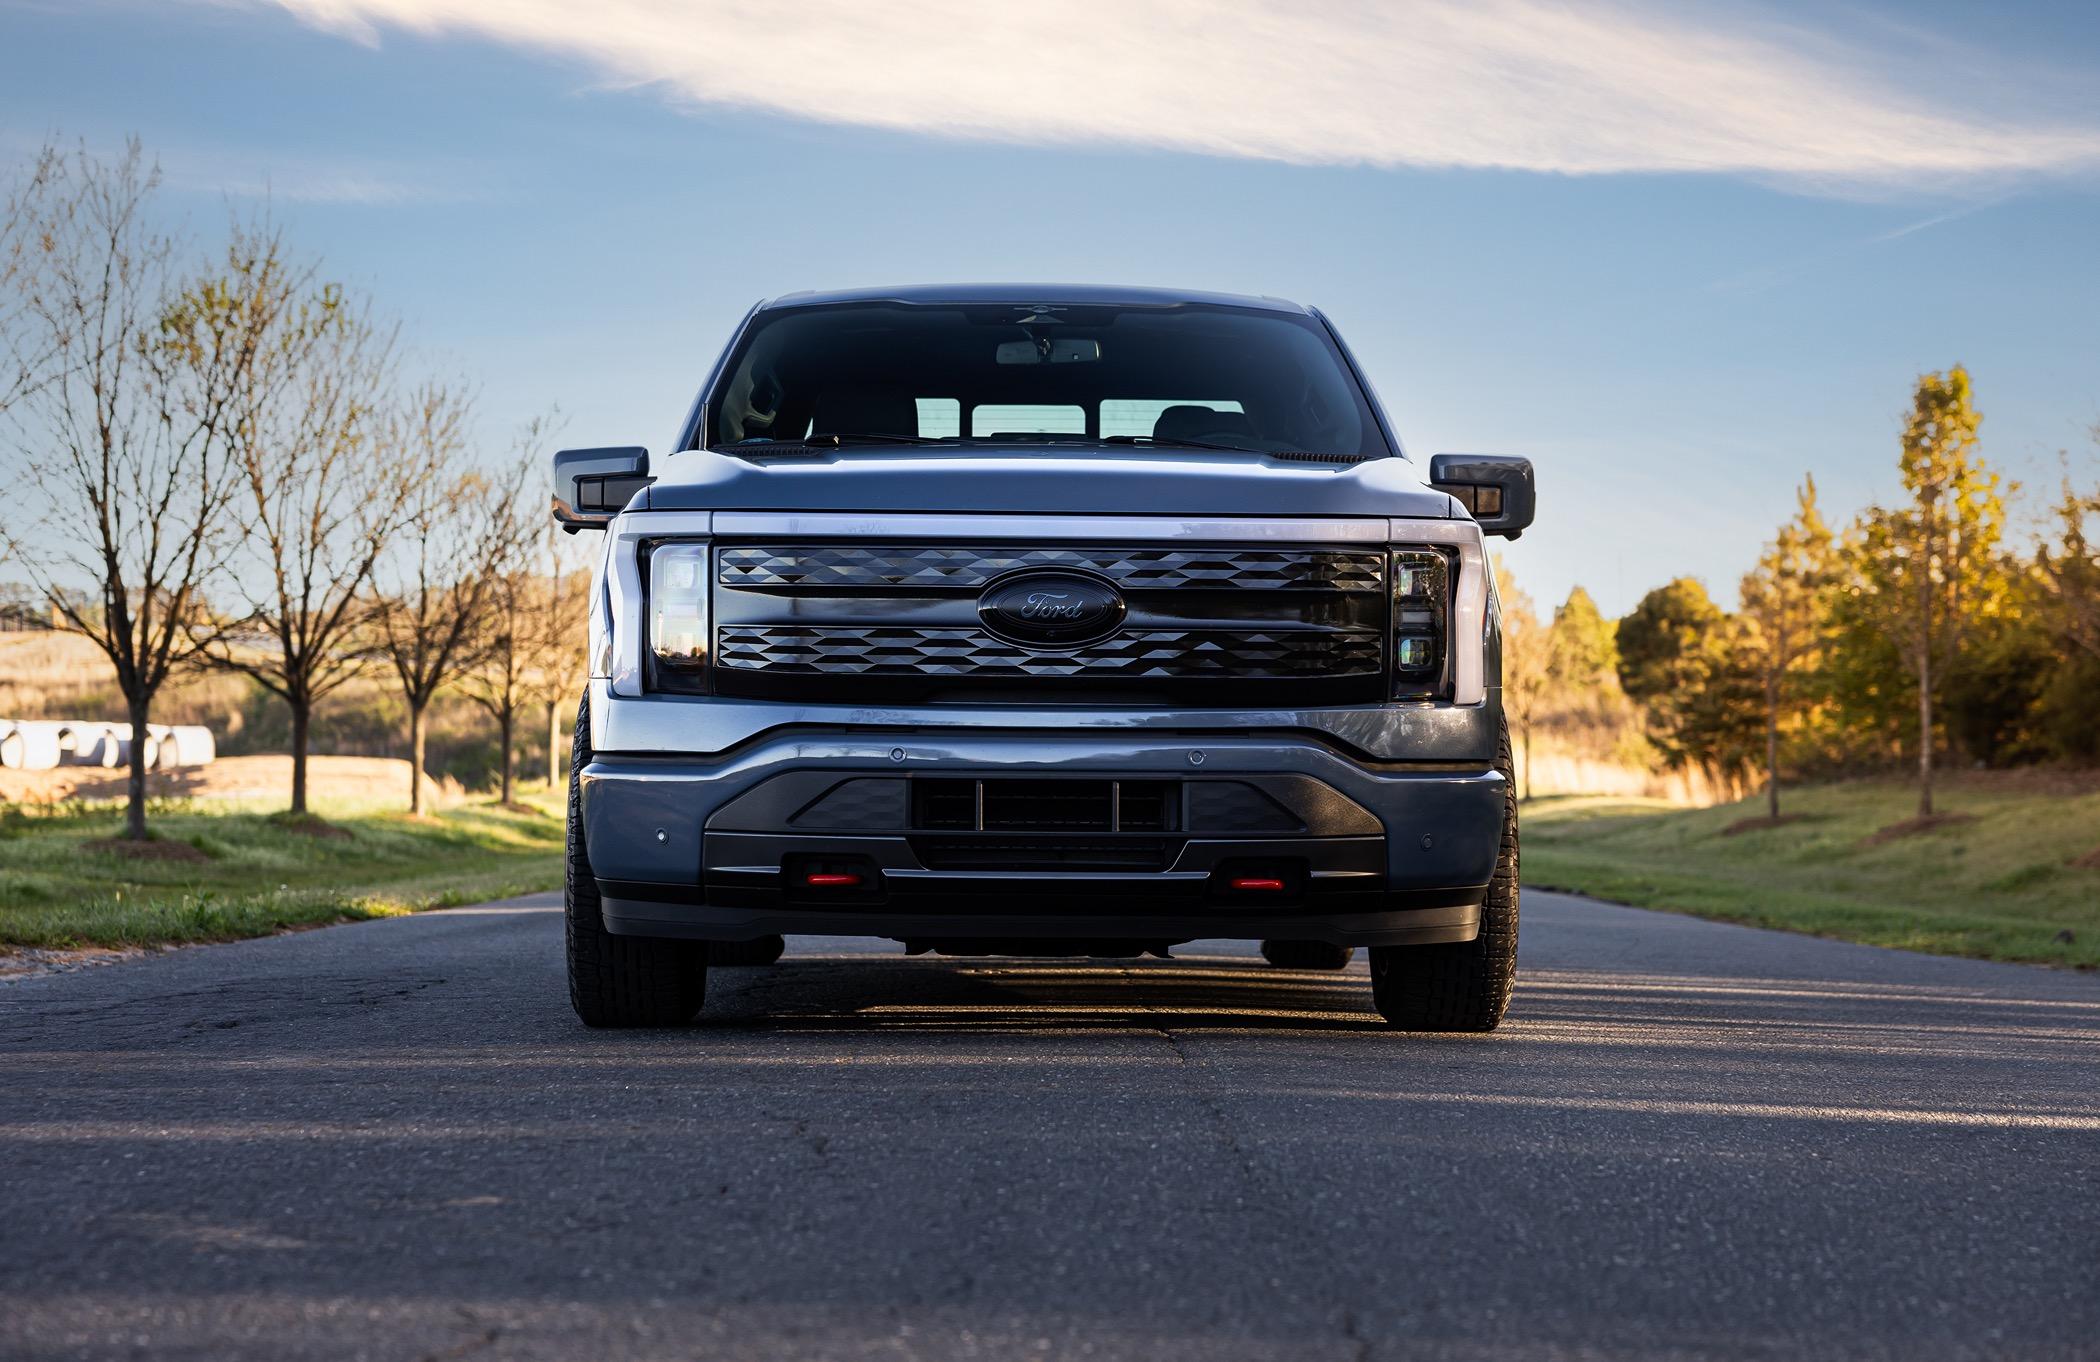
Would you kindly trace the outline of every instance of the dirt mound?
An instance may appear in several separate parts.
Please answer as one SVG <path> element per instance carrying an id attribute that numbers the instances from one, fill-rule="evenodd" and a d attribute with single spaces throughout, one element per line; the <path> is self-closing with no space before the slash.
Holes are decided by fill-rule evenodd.
<path id="1" fill-rule="evenodd" d="M 82 844 L 84 850 L 92 854 L 110 854 L 133 860 L 144 860 L 189 863 L 205 862 L 210 859 L 205 853 L 184 842 L 151 840 L 135 841 L 119 838 L 91 840 Z"/>
<path id="2" fill-rule="evenodd" d="M 1906 838 L 1931 832 L 1943 828 L 1976 821 L 1976 815 L 1963 813 L 1943 813 L 1901 821 L 1882 828 L 1864 839 L 1860 845 L 1864 847 L 1880 846 Z"/>
<path id="3" fill-rule="evenodd" d="M 292 762 L 287 754 L 229 757 L 201 767 L 149 772 L 147 784 L 149 796 L 271 802 L 289 800 Z M 409 763 L 395 758 L 316 756 L 309 759 L 309 795 L 317 803 L 382 804 L 397 800 L 405 807 L 409 786 Z M 128 772 L 90 767 L 62 767 L 39 771 L 0 769 L 0 801 L 30 804 L 55 803 L 70 800 L 105 801 L 126 798 Z M 454 781 L 440 780 L 425 786 L 439 805 L 458 802 L 465 794 Z"/>

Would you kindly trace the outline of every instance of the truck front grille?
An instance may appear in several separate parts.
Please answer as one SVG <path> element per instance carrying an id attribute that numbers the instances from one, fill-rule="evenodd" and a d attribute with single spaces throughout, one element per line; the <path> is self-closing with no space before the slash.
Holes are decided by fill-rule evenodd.
<path id="1" fill-rule="evenodd" d="M 724 694 L 853 702 L 1130 704 L 1357 703 L 1382 698 L 1387 686 L 1389 614 L 1387 553 L 1379 548 L 1249 545 L 903 544 L 867 543 L 770 544 L 718 543 L 714 549 L 714 684 Z M 1067 643 L 1035 642 L 983 611 L 1033 573 L 1087 579 L 1120 600 L 1104 634 Z"/>
<path id="2" fill-rule="evenodd" d="M 1331 678 L 1378 675 L 1382 635 L 1372 630 L 1139 631 L 1125 633 L 1075 649 L 1045 652 L 1002 641 L 981 630 L 895 627 L 725 626 L 718 635 L 717 665 L 726 670 L 786 674 L 891 677 L 1005 678 L 1106 677 L 1152 680 Z"/>
<path id="3" fill-rule="evenodd" d="M 729 587 L 974 590 L 1005 574 L 1028 569 L 1069 568 L 1092 572 L 1130 590 L 1172 590 L 1204 588 L 1378 593 L 1385 583 L 1385 555 L 1354 550 L 1190 549 L 1008 548 L 881 546 L 813 546 L 809 547 L 734 547 L 721 550 L 718 581 Z"/>

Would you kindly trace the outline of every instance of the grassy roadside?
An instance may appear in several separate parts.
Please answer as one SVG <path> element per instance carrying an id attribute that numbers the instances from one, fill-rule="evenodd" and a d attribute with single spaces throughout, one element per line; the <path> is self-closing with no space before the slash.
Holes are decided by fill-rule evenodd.
<path id="1" fill-rule="evenodd" d="M 512 810 L 485 803 L 458 806 L 421 820 L 371 807 L 321 807 L 326 821 L 299 827 L 283 817 L 197 800 L 154 801 L 150 819 L 158 854 L 141 857 L 105 845 L 122 831 L 122 808 L 114 803 L 0 808 L 0 948 L 122 947 L 228 940 L 294 927 L 393 915 L 552 888 L 560 883 L 562 823 L 551 800 Z"/>
<path id="2" fill-rule="evenodd" d="M 1914 814 L 1915 790 L 1897 782 L 1851 782 L 1791 792 L 1784 804 L 1790 819 L 1777 826 L 1761 825 L 1761 800 L 1689 811 L 1638 800 L 1572 797 L 1536 800 L 1524 807 L 1524 879 L 1528 886 L 1573 891 L 1635 905 L 1904 949 L 2003 960 L 2100 968 L 2100 866 L 2073 864 L 2100 848 L 2100 792 L 2089 783 L 1980 779 L 1954 780 L 1938 804 L 1956 820 L 1905 835 L 1876 836 Z"/>

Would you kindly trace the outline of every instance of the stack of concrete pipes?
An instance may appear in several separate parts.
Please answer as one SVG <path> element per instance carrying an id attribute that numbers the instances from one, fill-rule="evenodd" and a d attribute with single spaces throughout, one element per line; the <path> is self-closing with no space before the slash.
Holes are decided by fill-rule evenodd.
<path id="1" fill-rule="evenodd" d="M 49 769 L 62 765 L 116 768 L 130 765 L 134 731 L 130 724 L 93 721 L 0 721 L 0 766 L 15 769 Z M 203 766 L 215 760 L 215 742 L 209 729 L 200 725 L 147 725 L 143 762 L 150 769 Z"/>

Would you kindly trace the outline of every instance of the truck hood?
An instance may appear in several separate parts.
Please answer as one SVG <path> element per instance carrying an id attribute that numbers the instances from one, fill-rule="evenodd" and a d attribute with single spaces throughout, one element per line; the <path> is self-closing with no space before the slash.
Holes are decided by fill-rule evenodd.
<path id="1" fill-rule="evenodd" d="M 1425 485 L 1416 466 L 1399 457 L 1376 458 L 1352 465 L 1289 462 L 1254 455 L 1192 451 L 975 446 L 966 450 L 854 448 L 845 451 L 746 458 L 697 449 L 675 453 L 651 465 L 656 481 L 630 504 L 636 510 L 753 510 L 951 513 L 1351 516 L 1447 519 L 1460 512 L 1454 499 Z"/>

